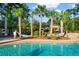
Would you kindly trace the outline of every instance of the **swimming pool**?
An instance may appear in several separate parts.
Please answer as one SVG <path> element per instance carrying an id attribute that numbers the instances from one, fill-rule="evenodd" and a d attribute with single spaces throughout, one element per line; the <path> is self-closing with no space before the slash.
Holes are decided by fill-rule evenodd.
<path id="1" fill-rule="evenodd" d="M 15 45 L 10 45 L 4 46 L 0 46 L 0 56 L 79 56 L 79 44 L 17 44 Z"/>

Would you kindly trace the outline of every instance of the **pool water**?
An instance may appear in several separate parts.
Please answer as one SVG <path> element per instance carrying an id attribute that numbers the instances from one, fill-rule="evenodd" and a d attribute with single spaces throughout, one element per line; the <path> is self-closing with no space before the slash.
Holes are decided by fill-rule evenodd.
<path id="1" fill-rule="evenodd" d="M 16 45 L 10 45 L 4 46 L 0 46 L 0 56 L 79 56 L 79 44 L 18 44 Z"/>

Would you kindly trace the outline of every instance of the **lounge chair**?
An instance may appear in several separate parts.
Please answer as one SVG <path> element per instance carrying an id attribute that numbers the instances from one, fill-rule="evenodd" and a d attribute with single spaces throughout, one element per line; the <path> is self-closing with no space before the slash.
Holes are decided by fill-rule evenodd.
<path id="1" fill-rule="evenodd" d="M 58 34 L 55 36 L 58 38 L 64 37 L 68 37 L 68 33 L 66 32 Z"/>

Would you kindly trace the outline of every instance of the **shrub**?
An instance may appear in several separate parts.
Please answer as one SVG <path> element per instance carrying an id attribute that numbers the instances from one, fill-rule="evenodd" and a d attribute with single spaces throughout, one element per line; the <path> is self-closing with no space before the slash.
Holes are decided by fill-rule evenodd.
<path id="1" fill-rule="evenodd" d="M 34 35 L 39 35 L 39 32 L 38 31 L 34 31 Z"/>
<path id="2" fill-rule="evenodd" d="M 46 36 L 50 39 L 56 40 L 57 38 L 55 34 L 49 34 Z"/>

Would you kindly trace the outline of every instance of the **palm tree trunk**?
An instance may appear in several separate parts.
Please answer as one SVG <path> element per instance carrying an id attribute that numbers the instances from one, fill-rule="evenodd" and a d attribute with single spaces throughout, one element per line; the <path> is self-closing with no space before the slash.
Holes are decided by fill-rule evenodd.
<path id="1" fill-rule="evenodd" d="M 50 17 L 51 21 L 50 28 L 50 34 L 52 34 L 52 31 L 53 21 L 52 17 Z"/>
<path id="2" fill-rule="evenodd" d="M 63 32 L 63 21 L 62 20 L 60 22 L 61 28 L 60 29 L 62 34 Z"/>
<path id="3" fill-rule="evenodd" d="M 19 31 L 19 36 L 21 39 L 21 17 L 18 17 L 18 21 Z"/>
<path id="4" fill-rule="evenodd" d="M 73 25 L 72 23 L 73 31 L 74 33 L 74 19 L 73 21 Z"/>
<path id="5" fill-rule="evenodd" d="M 33 36 L 33 29 L 32 18 L 31 19 L 31 36 Z"/>
<path id="6" fill-rule="evenodd" d="M 42 16 L 41 19 L 39 26 L 39 36 L 41 36 L 41 30 L 42 20 Z"/>
<path id="7" fill-rule="evenodd" d="M 5 36 L 7 36 L 7 19 L 5 19 Z"/>
<path id="8" fill-rule="evenodd" d="M 74 18 L 75 18 L 73 14 L 73 20 L 72 18 L 73 22 L 72 26 L 73 28 L 73 33 L 74 31 L 74 26 L 75 28 L 74 23 Z"/>

